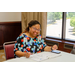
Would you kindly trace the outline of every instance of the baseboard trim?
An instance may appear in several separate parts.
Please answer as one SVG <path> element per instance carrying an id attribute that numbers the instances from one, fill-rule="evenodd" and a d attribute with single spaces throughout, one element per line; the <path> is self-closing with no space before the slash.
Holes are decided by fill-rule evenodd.
<path id="1" fill-rule="evenodd" d="M 21 21 L 14 21 L 12 22 L 0 22 L 0 25 L 7 25 L 14 24 L 14 22 L 17 26 L 16 22 L 17 23 L 19 24 L 20 23 L 21 25 Z"/>

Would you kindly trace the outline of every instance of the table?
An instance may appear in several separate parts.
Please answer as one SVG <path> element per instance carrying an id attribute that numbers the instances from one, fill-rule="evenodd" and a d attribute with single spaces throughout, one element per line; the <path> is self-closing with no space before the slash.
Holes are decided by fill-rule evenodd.
<path id="1" fill-rule="evenodd" d="M 70 53 L 65 53 L 67 52 L 59 51 L 61 52 L 61 56 L 56 57 L 48 59 L 41 61 L 42 62 L 75 62 L 75 55 Z M 21 58 L 8 59 L 10 60 L 3 61 L 6 62 L 38 62 L 29 58 L 23 57 L 19 57 Z M 42 51 L 42 53 L 43 53 L 43 52 Z"/>

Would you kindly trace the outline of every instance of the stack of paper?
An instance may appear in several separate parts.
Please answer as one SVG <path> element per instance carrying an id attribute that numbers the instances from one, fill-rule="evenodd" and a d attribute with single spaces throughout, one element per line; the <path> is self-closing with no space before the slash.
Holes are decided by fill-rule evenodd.
<path id="1" fill-rule="evenodd" d="M 50 52 L 40 52 L 42 53 L 37 53 L 30 56 L 30 59 L 37 61 L 41 61 L 52 58 L 60 56 L 62 54 L 57 54 Z"/>

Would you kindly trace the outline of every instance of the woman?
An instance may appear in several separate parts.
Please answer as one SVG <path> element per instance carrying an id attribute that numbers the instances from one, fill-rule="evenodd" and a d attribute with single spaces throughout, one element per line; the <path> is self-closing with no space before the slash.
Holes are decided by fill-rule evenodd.
<path id="1" fill-rule="evenodd" d="M 41 28 L 40 30 L 41 25 L 38 21 L 34 20 L 33 20 L 29 22 L 28 26 L 25 30 L 17 39 L 15 43 L 14 52 L 15 57 L 18 57 L 16 56 L 20 57 L 24 56 L 28 58 L 29 58 L 31 53 L 38 53 L 43 51 L 47 51 L 56 50 L 58 48 L 57 45 L 53 45 L 52 47 L 45 45 L 47 44 L 43 41 L 45 40 L 41 38 L 40 32 Z"/>

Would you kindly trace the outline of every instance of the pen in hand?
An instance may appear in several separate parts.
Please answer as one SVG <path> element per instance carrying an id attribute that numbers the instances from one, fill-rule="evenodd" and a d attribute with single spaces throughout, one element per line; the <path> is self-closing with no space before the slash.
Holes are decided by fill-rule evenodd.
<path id="1" fill-rule="evenodd" d="M 31 57 L 30 56 L 30 52 L 29 52 L 25 49 L 26 52 L 25 52 L 24 56 L 27 58 Z"/>

